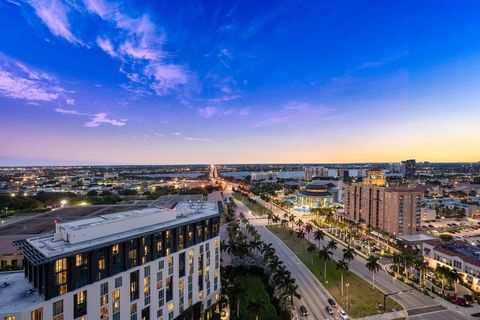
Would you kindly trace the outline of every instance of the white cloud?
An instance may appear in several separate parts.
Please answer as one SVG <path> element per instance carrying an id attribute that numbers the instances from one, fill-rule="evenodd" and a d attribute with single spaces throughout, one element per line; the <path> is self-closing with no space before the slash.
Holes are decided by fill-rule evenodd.
<path id="1" fill-rule="evenodd" d="M 200 141 L 204 142 L 211 141 L 213 140 L 209 138 L 201 138 L 189 137 L 185 137 L 185 140 L 190 141 Z"/>
<path id="2" fill-rule="evenodd" d="M 126 125 L 127 121 L 126 119 L 121 119 L 119 120 L 107 118 L 108 114 L 103 112 L 102 113 L 98 113 L 94 115 L 93 116 L 89 121 L 84 124 L 84 127 L 97 127 L 103 124 L 111 124 L 109 125 L 121 127 Z"/>
<path id="3" fill-rule="evenodd" d="M 183 133 L 179 132 L 174 132 L 173 135 L 175 136 L 179 136 Z"/>
<path id="4" fill-rule="evenodd" d="M 68 12 L 71 10 L 66 6 L 59 0 L 30 0 L 29 3 L 34 9 L 37 15 L 49 29 L 52 33 L 57 36 L 65 39 L 70 42 L 74 44 L 84 44 L 78 39 L 73 35 L 71 31 L 70 26 L 68 19 Z"/>
<path id="5" fill-rule="evenodd" d="M 97 45 L 104 51 L 109 55 L 112 57 L 116 57 L 117 55 L 113 47 L 113 45 L 109 39 L 104 39 L 100 37 L 97 37 Z"/>
<path id="6" fill-rule="evenodd" d="M 71 110 L 60 108 L 56 108 L 55 111 L 56 112 L 63 114 L 70 115 L 88 115 L 80 112 L 76 110 Z"/>
<path id="7" fill-rule="evenodd" d="M 246 116 L 250 114 L 250 112 L 248 108 L 230 108 L 223 110 L 219 108 L 210 106 L 198 109 L 198 111 L 201 117 L 206 118 L 210 118 L 214 116 Z"/>

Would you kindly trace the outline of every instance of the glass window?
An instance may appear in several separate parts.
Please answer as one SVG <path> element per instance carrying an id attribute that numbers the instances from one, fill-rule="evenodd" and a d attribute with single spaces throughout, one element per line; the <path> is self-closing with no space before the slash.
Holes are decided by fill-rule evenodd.
<path id="1" fill-rule="evenodd" d="M 87 311 L 87 302 L 86 304 L 87 298 L 87 293 L 86 291 L 82 291 L 74 295 L 74 318 L 80 317 L 86 315 Z"/>
<path id="2" fill-rule="evenodd" d="M 63 313 L 63 300 L 60 300 L 53 303 L 53 316 L 55 316 L 59 315 Z"/>
<path id="3" fill-rule="evenodd" d="M 42 320 L 43 318 L 43 308 L 39 308 L 34 310 L 31 312 L 31 320 Z"/>
<path id="4" fill-rule="evenodd" d="M 115 279 L 115 288 L 118 288 L 122 286 L 122 277 L 119 277 Z"/>

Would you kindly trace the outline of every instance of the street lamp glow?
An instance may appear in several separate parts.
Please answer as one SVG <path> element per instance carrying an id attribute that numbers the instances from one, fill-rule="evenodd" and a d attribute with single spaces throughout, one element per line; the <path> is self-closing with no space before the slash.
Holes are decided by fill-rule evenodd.
<path id="1" fill-rule="evenodd" d="M 10 195 L 11 197 L 15 197 L 15 193 L 11 193 Z"/>
<path id="2" fill-rule="evenodd" d="M 88 205 L 87 204 L 87 202 L 85 201 L 83 201 L 79 204 L 82 206 Z"/>
<path id="3" fill-rule="evenodd" d="M 63 199 L 65 200 L 61 200 L 60 204 L 62 205 L 60 206 L 65 206 L 67 204 L 67 200 Z"/>

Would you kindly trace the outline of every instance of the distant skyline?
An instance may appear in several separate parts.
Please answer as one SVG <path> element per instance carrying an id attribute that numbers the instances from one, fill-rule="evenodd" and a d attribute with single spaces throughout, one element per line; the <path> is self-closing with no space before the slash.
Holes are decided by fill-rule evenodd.
<path id="1" fill-rule="evenodd" d="M 0 0 L 0 165 L 68 165 L 236 163 L 325 163 L 394 162 L 414 158 L 418 161 L 445 162 L 480 162 L 480 29 L 480 3 L 476 1 L 314 1 L 184 1 L 26 0 Z"/>

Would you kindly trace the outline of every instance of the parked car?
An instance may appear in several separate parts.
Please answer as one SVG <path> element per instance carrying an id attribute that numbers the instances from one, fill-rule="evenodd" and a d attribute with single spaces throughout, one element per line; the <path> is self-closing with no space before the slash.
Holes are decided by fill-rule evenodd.
<path id="1" fill-rule="evenodd" d="M 329 315 L 334 315 L 334 312 L 332 307 L 330 306 L 326 306 L 326 310 Z"/>
<path id="2" fill-rule="evenodd" d="M 328 302 L 332 307 L 336 308 L 337 306 L 336 302 L 332 299 L 328 299 Z"/>
<path id="3" fill-rule="evenodd" d="M 338 312 L 342 320 L 348 320 L 349 318 L 346 312 L 342 309 L 341 308 Z"/>
<path id="4" fill-rule="evenodd" d="M 300 311 L 303 317 L 304 316 L 308 316 L 309 314 L 307 308 L 303 305 L 300 306 Z"/>

